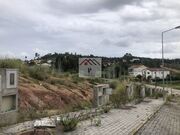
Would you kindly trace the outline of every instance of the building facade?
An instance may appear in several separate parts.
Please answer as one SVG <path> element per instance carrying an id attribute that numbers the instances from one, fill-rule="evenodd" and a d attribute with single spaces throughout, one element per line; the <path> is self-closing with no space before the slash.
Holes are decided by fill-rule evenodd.
<path id="1" fill-rule="evenodd" d="M 167 78 L 168 75 L 170 75 L 170 71 L 168 70 L 166 70 L 162 68 L 148 68 L 144 70 L 143 73 L 146 79 L 150 78 L 151 79 L 157 79 L 155 78 L 163 79 L 163 71 L 164 73 L 164 78 Z"/>
<path id="2" fill-rule="evenodd" d="M 18 110 L 18 70 L 16 69 L 0 69 L 0 116 L 1 122 L 6 121 L 4 122 L 13 123 L 16 119 L 16 114 Z"/>
<path id="3" fill-rule="evenodd" d="M 138 75 L 143 76 L 143 72 L 146 68 L 147 70 L 147 67 L 143 65 L 134 65 L 128 68 L 128 72 L 130 76 L 137 77 Z"/>

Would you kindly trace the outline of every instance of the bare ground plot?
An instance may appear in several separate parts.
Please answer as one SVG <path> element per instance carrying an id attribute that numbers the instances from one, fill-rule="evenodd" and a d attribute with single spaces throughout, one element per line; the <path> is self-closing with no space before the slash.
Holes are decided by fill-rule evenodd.
<path id="1" fill-rule="evenodd" d="M 138 131 L 137 135 L 180 135 L 180 107 L 179 100 L 178 98 L 177 102 L 172 102 L 163 106 L 157 114 L 149 121 Z"/>

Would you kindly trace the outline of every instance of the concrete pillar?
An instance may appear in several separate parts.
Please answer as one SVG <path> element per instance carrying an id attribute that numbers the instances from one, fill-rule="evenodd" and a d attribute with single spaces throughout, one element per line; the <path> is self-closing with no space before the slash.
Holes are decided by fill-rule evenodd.
<path id="1" fill-rule="evenodd" d="M 145 96 L 145 88 L 146 87 L 142 86 L 141 91 L 141 97 L 144 98 L 145 98 L 146 94 Z"/>
<path id="2" fill-rule="evenodd" d="M 130 97 L 130 86 L 128 85 L 127 84 L 126 89 L 128 97 L 129 99 Z"/>
<path id="3" fill-rule="evenodd" d="M 93 101 L 94 107 L 96 107 L 100 104 L 97 103 L 99 103 L 98 92 L 98 87 L 94 87 L 93 94 Z"/>
<path id="4" fill-rule="evenodd" d="M 152 96 L 153 92 L 152 93 L 152 88 L 149 88 L 150 92 L 150 96 Z"/>

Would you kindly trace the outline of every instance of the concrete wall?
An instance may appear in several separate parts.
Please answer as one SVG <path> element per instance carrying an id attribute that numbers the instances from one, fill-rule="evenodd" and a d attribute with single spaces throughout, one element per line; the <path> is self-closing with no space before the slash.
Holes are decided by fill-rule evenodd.
<path id="1" fill-rule="evenodd" d="M 9 125 L 9 121 L 12 121 L 10 122 L 14 123 L 17 117 L 16 115 L 18 110 L 18 70 L 16 69 L 0 69 L 0 120 L 1 118 L 0 123 L 1 125 L 4 119 Z M 10 78 L 10 76 L 12 76 L 11 80 Z M 11 81 L 11 84 L 10 82 Z"/>
<path id="2" fill-rule="evenodd" d="M 152 96 L 156 93 L 163 93 L 165 92 L 166 94 L 167 92 L 165 89 L 164 92 L 163 92 L 163 88 L 159 88 L 146 85 L 142 85 L 141 88 L 140 93 L 140 97 L 143 98 L 147 97 L 148 96 Z M 129 99 L 133 99 L 135 90 L 135 85 L 141 85 L 139 84 L 132 84 L 134 83 L 127 85 L 126 88 L 128 96 Z"/>
<path id="3" fill-rule="evenodd" d="M 131 66 L 128 70 L 129 74 L 130 75 L 135 77 L 139 75 L 143 76 L 143 71 L 148 67 L 142 66 L 135 68 L 131 68 Z"/>
<path id="4" fill-rule="evenodd" d="M 112 93 L 110 91 L 112 90 L 110 89 L 108 84 L 100 84 L 102 85 L 98 85 L 94 86 L 93 95 L 93 101 L 94 107 L 103 106 L 101 105 L 106 105 L 109 101 L 109 95 Z"/>
<path id="5" fill-rule="evenodd" d="M 145 76 L 146 74 L 146 79 L 150 76 L 153 78 L 151 79 L 155 79 L 157 77 L 161 79 L 163 78 L 163 71 L 154 71 L 146 70 L 145 73 L 146 71 Z M 166 76 L 169 75 L 170 75 L 170 71 L 164 71 L 164 78 L 168 77 Z"/>
<path id="6" fill-rule="evenodd" d="M 1 111 L 4 112 L 11 111 L 12 110 L 16 110 L 16 95 L 11 95 L 7 96 L 3 96 L 2 99 L 2 106 Z"/>
<path id="7" fill-rule="evenodd" d="M 18 116 L 17 111 L 11 111 L 13 112 L 1 113 L 0 116 L 0 125 L 7 124 L 13 124 L 17 122 L 17 118 Z"/>

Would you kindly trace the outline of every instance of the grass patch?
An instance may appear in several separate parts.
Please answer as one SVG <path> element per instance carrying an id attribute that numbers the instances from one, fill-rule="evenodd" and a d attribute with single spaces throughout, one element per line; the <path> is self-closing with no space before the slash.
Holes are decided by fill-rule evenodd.
<path id="1" fill-rule="evenodd" d="M 57 122 L 57 125 L 62 126 L 63 131 L 66 132 L 72 131 L 75 130 L 80 120 L 79 121 L 79 116 L 76 115 L 72 116 L 68 115 L 66 116 L 62 116 L 59 122 Z"/>
<path id="2" fill-rule="evenodd" d="M 172 82 L 170 85 L 170 83 L 168 84 L 164 84 L 164 87 L 166 87 L 180 90 L 180 81 L 176 81 Z M 163 84 L 162 84 L 158 84 L 156 85 L 163 86 Z"/>
<path id="3" fill-rule="evenodd" d="M 120 108 L 122 104 L 123 106 L 128 100 L 128 98 L 126 90 L 126 84 L 124 83 L 120 83 L 116 86 L 118 87 L 115 89 L 110 97 L 110 100 L 112 103 L 116 108 Z"/>

